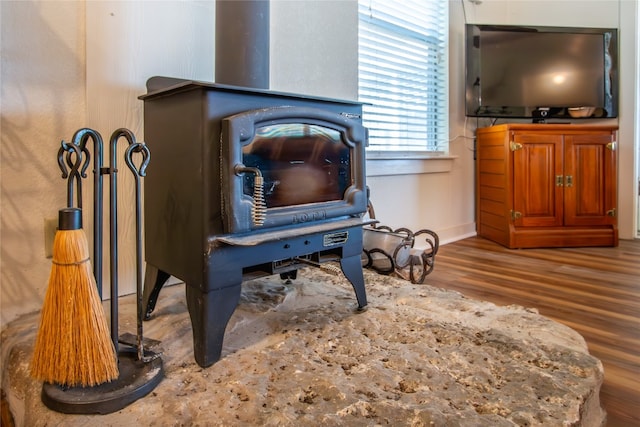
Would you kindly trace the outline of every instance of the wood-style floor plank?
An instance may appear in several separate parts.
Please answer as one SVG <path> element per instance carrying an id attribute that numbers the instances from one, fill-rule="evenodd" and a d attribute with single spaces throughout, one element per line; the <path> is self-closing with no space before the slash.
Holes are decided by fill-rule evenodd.
<path id="1" fill-rule="evenodd" d="M 499 305 L 515 304 L 535 308 L 543 315 L 569 326 L 581 334 L 586 340 L 590 353 L 602 361 L 605 371 L 604 383 L 601 392 L 601 401 L 607 412 L 607 427 L 625 427 L 640 426 L 640 241 L 621 240 L 618 247 L 533 249 L 511 250 L 485 239 L 475 237 L 442 246 L 436 256 L 435 269 L 426 279 L 425 284 L 458 291 L 468 297 L 492 302 Z"/>

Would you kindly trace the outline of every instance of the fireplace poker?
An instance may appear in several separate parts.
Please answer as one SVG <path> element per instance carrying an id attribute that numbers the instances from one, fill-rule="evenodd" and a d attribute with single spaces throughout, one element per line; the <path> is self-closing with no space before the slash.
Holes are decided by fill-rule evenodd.
<path id="1" fill-rule="evenodd" d="M 125 162 L 133 174 L 135 182 L 135 207 L 136 229 L 136 286 L 137 308 L 137 332 L 136 336 L 137 340 L 138 359 L 147 362 L 160 355 L 155 354 L 149 358 L 145 356 L 143 341 L 143 326 L 144 311 L 142 297 L 143 299 L 142 248 L 142 232 L 141 219 L 142 215 L 141 208 L 141 177 L 146 176 L 146 169 L 149 163 L 150 155 L 148 147 L 143 143 L 137 142 L 128 146 L 125 152 Z M 143 157 L 139 167 L 136 166 L 132 157 L 134 153 L 140 153 Z"/>

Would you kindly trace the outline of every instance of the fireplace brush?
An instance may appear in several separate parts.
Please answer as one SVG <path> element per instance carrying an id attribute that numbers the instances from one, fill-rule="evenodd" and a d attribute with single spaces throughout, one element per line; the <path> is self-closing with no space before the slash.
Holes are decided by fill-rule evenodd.
<path id="1" fill-rule="evenodd" d="M 81 218 L 82 192 L 82 182 L 91 157 L 87 144 L 90 139 L 94 144 L 94 251 L 93 290 L 97 304 L 102 309 L 100 298 L 102 291 L 102 253 L 103 233 L 102 226 L 103 190 L 102 175 L 110 175 L 110 287 L 111 337 L 107 339 L 111 352 L 111 360 L 117 360 L 115 376 L 104 375 L 97 381 L 90 382 L 61 380 L 51 377 L 43 378 L 42 399 L 46 406 L 59 412 L 81 414 L 110 413 L 121 409 L 152 391 L 162 378 L 162 360 L 158 354 L 144 348 L 142 325 L 142 274 L 141 179 L 145 174 L 151 156 L 146 144 L 137 142 L 131 130 L 122 128 L 115 130 L 110 139 L 111 156 L 109 168 L 102 167 L 102 139 L 99 133 L 86 127 L 75 132 L 71 144 L 63 141 L 58 152 L 58 161 L 63 177 L 67 179 L 67 204 L 75 217 Z M 128 145 L 125 151 L 125 162 L 133 174 L 135 182 L 136 235 L 136 261 L 137 327 L 135 344 L 125 336 L 118 337 L 118 262 L 117 199 L 117 144 L 120 139 L 125 139 Z M 94 344 L 95 351 L 101 352 L 108 358 L 109 352 Z M 133 155 L 138 154 L 141 159 L 137 167 Z M 108 326 L 99 330 L 103 335 L 106 330 L 108 338 Z M 62 303 L 56 302 L 60 309 L 68 309 Z M 76 192 L 77 207 L 74 207 L 74 188 Z M 72 365 L 84 363 L 76 358 Z M 121 349 L 119 343 L 128 344 Z M 56 233 L 56 240 L 62 232 Z M 63 225 L 60 230 L 68 229 Z M 89 339 L 95 338 L 88 333 Z"/>
<path id="2" fill-rule="evenodd" d="M 68 207 L 59 211 L 59 225 L 54 239 L 52 268 L 42 310 L 39 329 L 34 347 L 34 353 L 31 365 L 31 375 L 36 379 L 68 386 L 94 386 L 118 378 L 119 374 L 114 346 L 109 337 L 109 330 L 94 276 L 91 270 L 87 239 L 82 228 L 80 165 L 82 161 L 81 150 L 78 146 L 69 145 L 67 160 L 71 168 L 70 173 L 62 172 L 68 176 Z M 78 186 L 78 207 L 73 207 L 73 195 L 74 181 Z"/>

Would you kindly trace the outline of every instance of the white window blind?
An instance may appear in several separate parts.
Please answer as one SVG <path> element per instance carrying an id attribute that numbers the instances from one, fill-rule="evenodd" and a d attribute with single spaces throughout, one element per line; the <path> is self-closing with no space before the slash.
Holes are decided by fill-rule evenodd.
<path id="1" fill-rule="evenodd" d="M 359 100 L 370 105 L 364 105 L 363 123 L 369 128 L 369 151 L 432 151 L 448 152 L 448 0 L 359 0 Z"/>

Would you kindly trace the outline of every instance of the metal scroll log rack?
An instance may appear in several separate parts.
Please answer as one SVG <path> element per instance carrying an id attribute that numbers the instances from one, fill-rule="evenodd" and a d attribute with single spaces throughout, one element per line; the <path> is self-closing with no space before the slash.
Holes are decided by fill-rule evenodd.
<path id="1" fill-rule="evenodd" d="M 145 348 L 145 344 L 150 345 L 155 341 L 143 339 L 143 316 L 142 293 L 143 280 L 142 267 L 141 185 L 151 155 L 145 142 L 138 142 L 130 130 L 121 127 L 112 133 L 110 140 L 110 167 L 103 167 L 103 141 L 100 133 L 88 128 L 82 128 L 75 133 L 70 143 L 63 141 L 58 151 L 58 162 L 63 178 L 67 180 L 67 206 L 82 208 L 82 180 L 87 177 L 86 173 L 91 157 L 87 144 L 93 142 L 94 185 L 93 228 L 93 269 L 99 294 L 102 298 L 103 232 L 103 175 L 109 175 L 110 223 L 110 323 L 111 337 L 118 359 L 119 376 L 116 380 L 89 387 L 69 387 L 45 382 L 42 389 L 42 401 L 49 408 L 59 412 L 73 414 L 106 414 L 120 410 L 152 391 L 161 381 L 163 374 L 163 364 L 159 354 Z M 123 157 L 134 178 L 135 184 L 136 260 L 137 329 L 135 337 L 129 333 L 118 336 L 118 265 L 117 144 L 123 139 L 128 143 Z M 137 165 L 134 161 L 134 155 L 140 159 Z"/>
<path id="2" fill-rule="evenodd" d="M 393 229 L 387 226 L 374 223 L 363 228 L 363 246 L 362 263 L 363 267 L 375 270 L 377 273 L 387 275 L 394 274 L 414 284 L 423 284 L 427 275 L 432 272 L 435 264 L 435 259 L 439 246 L 439 236 L 433 231 L 424 229 L 414 232 L 407 228 Z M 375 219 L 375 213 L 371 202 L 368 206 L 368 214 L 371 219 Z M 423 248 L 414 247 L 418 239 L 424 239 Z"/>

